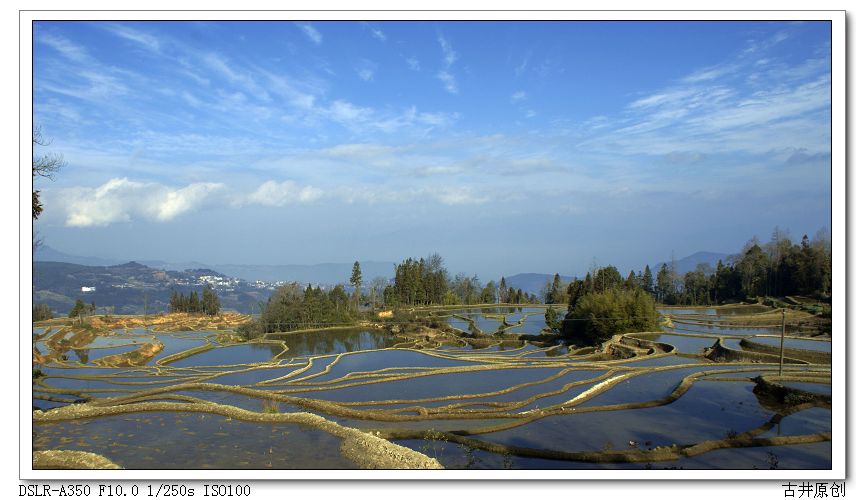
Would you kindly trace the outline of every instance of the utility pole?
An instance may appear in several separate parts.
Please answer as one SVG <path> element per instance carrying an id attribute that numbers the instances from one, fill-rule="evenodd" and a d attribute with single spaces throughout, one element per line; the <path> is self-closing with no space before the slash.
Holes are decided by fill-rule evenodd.
<path id="1" fill-rule="evenodd" d="M 779 377 L 782 376 L 783 365 L 784 351 L 784 342 L 786 323 L 786 307 L 782 311 L 782 327 L 780 349 L 779 372 Z"/>

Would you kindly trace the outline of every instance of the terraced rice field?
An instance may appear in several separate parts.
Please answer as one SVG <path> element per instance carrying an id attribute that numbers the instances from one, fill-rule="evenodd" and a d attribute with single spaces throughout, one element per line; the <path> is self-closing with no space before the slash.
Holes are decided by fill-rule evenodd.
<path id="1" fill-rule="evenodd" d="M 605 468 L 786 469 L 830 469 L 831 457 L 831 340 L 798 334 L 785 339 L 786 359 L 783 377 L 778 377 L 778 331 L 770 314 L 761 326 L 736 325 L 737 314 L 758 315 L 769 310 L 723 308 L 664 309 L 664 331 L 618 336 L 598 350 L 576 349 L 564 344 L 534 342 L 545 328 L 543 308 L 457 308 L 435 312 L 454 329 L 437 337 L 402 335 L 374 329 L 339 330 L 278 335 L 256 342 L 240 342 L 230 328 L 218 330 L 118 328 L 92 338 L 57 329 L 34 328 L 34 358 L 41 373 L 33 382 L 33 449 L 43 467 L 59 466 L 56 457 L 42 451 L 90 452 L 126 469 L 251 469 L 454 468 L 591 469 Z"/>

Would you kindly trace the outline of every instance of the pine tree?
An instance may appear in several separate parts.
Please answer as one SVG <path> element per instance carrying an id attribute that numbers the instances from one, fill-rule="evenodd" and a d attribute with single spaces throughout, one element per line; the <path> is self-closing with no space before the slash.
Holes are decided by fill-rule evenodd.
<path id="1" fill-rule="evenodd" d="M 219 314 L 221 307 L 220 301 L 216 293 L 209 284 L 204 289 L 202 293 L 202 310 L 206 315 L 214 316 Z"/>
<path id="2" fill-rule="evenodd" d="M 657 299 L 659 302 L 672 301 L 674 293 L 674 286 L 672 274 L 668 268 L 667 264 L 663 263 L 656 278 L 656 289 Z"/>
<path id="3" fill-rule="evenodd" d="M 507 302 L 508 296 L 508 288 L 504 277 L 502 277 L 499 284 L 499 302 L 503 303 Z"/>
<path id="4" fill-rule="evenodd" d="M 647 292 L 651 294 L 653 293 L 653 276 L 651 271 L 648 265 L 646 265 L 644 270 L 642 274 L 641 288 Z"/>
<path id="5" fill-rule="evenodd" d="M 355 288 L 352 295 L 355 303 L 355 309 L 359 308 L 360 297 L 361 293 L 362 277 L 361 268 L 359 262 L 355 261 L 353 265 L 352 272 L 350 278 L 350 284 Z"/>
<path id="6" fill-rule="evenodd" d="M 629 289 L 633 289 L 637 288 L 638 284 L 637 282 L 637 278 L 633 270 L 631 270 L 628 276 L 625 281 L 625 288 Z"/>
<path id="7" fill-rule="evenodd" d="M 201 311 L 201 307 L 198 295 L 196 291 L 192 291 L 190 294 L 188 304 L 188 313 L 198 313 Z"/>
<path id="8" fill-rule="evenodd" d="M 172 292 L 169 303 L 169 312 L 174 313 L 181 312 L 182 306 L 179 294 L 176 290 L 172 289 Z"/>
<path id="9" fill-rule="evenodd" d="M 559 274 L 555 273 L 551 286 L 550 295 L 550 303 L 559 303 L 563 302 L 562 294 L 561 289 L 561 279 Z"/>

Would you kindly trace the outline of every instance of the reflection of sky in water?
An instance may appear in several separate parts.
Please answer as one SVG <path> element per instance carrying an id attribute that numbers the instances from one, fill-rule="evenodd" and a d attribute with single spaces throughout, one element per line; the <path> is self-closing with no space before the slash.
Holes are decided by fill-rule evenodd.
<path id="1" fill-rule="evenodd" d="M 207 343 L 205 339 L 184 338 L 168 335 L 161 335 L 158 340 L 164 344 L 164 348 L 152 358 L 148 361 L 148 364 L 154 364 L 157 360 L 176 353 L 205 345 Z"/>
<path id="2" fill-rule="evenodd" d="M 311 427 L 292 424 L 263 424 L 242 422 L 215 415 L 156 412 L 34 426 L 34 450 L 60 449 L 89 451 L 100 454 L 128 469 L 312 469 L 357 468 L 355 464 L 340 454 L 341 439 Z"/>
<path id="3" fill-rule="evenodd" d="M 370 371 L 393 367 L 428 367 L 433 368 L 476 365 L 477 363 L 466 361 L 441 358 L 418 351 L 399 349 L 394 349 L 385 351 L 365 352 L 344 355 L 329 373 L 319 376 L 312 380 L 316 382 L 326 381 L 341 377 L 353 372 Z"/>
<path id="4" fill-rule="evenodd" d="M 747 336 L 759 334 L 771 334 L 780 333 L 780 328 L 756 327 L 738 327 L 716 326 L 711 326 L 674 322 L 674 328 L 663 327 L 664 331 L 685 333 L 686 334 L 701 334 L 731 336 Z"/>
<path id="5" fill-rule="evenodd" d="M 548 367 L 540 363 L 558 362 L 583 365 L 565 356 L 568 347 L 540 348 L 530 344 L 498 345 L 480 348 L 453 345 L 427 350 L 385 349 L 405 340 L 385 332 L 361 330 L 293 334 L 278 338 L 289 347 L 281 362 L 293 361 L 294 365 L 262 368 L 232 374 L 230 365 L 269 361 L 283 350 L 282 344 L 247 344 L 215 348 L 161 367 L 164 377 L 131 377 L 156 373 L 156 367 L 104 369 L 45 367 L 47 385 L 64 390 L 80 389 L 99 398 L 123 395 L 109 389 L 138 390 L 183 382 L 183 377 L 209 373 L 226 373 L 206 382 L 233 385 L 250 385 L 301 370 L 310 356 L 327 355 L 312 361 L 312 369 L 294 375 L 291 380 L 310 378 L 294 386 L 281 382 L 256 389 L 301 389 L 289 395 L 336 401 L 360 401 L 428 398 L 497 391 L 561 373 L 563 366 Z M 242 423 L 215 416 L 156 413 L 106 417 L 87 421 L 34 426 L 35 449 L 81 449 L 102 454 L 128 468 L 341 468 L 355 466 L 339 454 L 340 440 L 320 431 L 299 426 Z M 773 412 L 760 406 L 752 392 L 753 383 L 700 380 L 676 402 L 657 408 L 595 412 L 545 418 L 511 430 L 479 435 L 479 439 L 530 447 L 572 451 L 601 449 L 610 444 L 616 449 L 628 449 L 628 440 L 656 445 L 724 438 L 729 431 L 741 432 L 762 425 Z M 729 366 L 687 366 L 704 361 L 677 355 L 625 362 L 604 362 L 589 370 L 572 371 L 553 380 L 500 395 L 471 400 L 451 400 L 422 403 L 426 408 L 466 402 L 468 408 L 486 408 L 473 402 L 513 402 L 607 373 L 603 366 L 628 368 L 679 365 L 683 368 L 639 375 L 578 405 L 584 407 L 661 399 L 671 393 L 686 374 Z M 481 329 L 492 332 L 501 325 L 501 318 L 483 318 L 481 314 L 506 314 L 511 324 L 524 318 L 524 325 L 507 331 L 515 333 L 538 333 L 545 325 L 543 308 L 474 308 L 455 312 L 473 317 Z M 351 379 L 337 384 L 379 380 L 399 374 L 417 374 L 429 369 L 481 365 L 468 355 L 492 363 L 509 363 L 496 370 L 433 375 L 325 391 L 324 383 L 355 373 L 395 368 L 365 379 Z M 750 335 L 773 330 L 761 328 L 730 329 L 675 323 L 677 328 L 643 338 L 675 345 L 682 353 L 699 353 L 715 339 L 671 334 L 694 328 L 712 335 Z M 361 428 L 470 429 L 509 421 L 491 419 L 394 422 L 340 418 L 322 414 L 326 419 Z M 629 468 L 636 464 L 590 464 L 511 457 L 506 465 L 502 455 L 475 452 L 474 468 L 510 466 L 516 468 Z M 739 455 L 721 451 L 673 462 L 690 468 L 758 466 L 762 450 L 736 450 Z M 222 391 L 186 392 L 182 394 L 255 411 L 305 411 L 309 410 Z M 830 463 L 826 443 L 816 445 L 776 447 L 782 468 L 803 464 L 815 469 Z M 183 332 L 171 334 L 149 332 L 134 338 L 144 343 L 156 336 L 166 347 L 155 359 L 205 344 L 216 332 Z M 788 417 L 781 423 L 781 436 L 828 431 L 831 412 L 817 408 Z M 98 337 L 94 344 L 106 348 L 81 350 L 92 364 L 93 359 L 138 346 L 117 346 L 132 339 L 124 337 Z M 578 385 L 561 394 L 547 396 L 514 411 L 561 405 L 592 386 Z M 445 443 L 433 443 L 445 465 L 458 466 L 466 451 Z M 754 371 L 717 375 L 745 379 L 775 368 L 740 364 Z M 788 386 L 831 394 L 831 385 L 789 382 Z M 55 375 L 87 375 L 105 375 L 99 380 L 63 379 Z M 413 439 L 402 444 L 430 451 L 431 443 Z M 346 353 L 329 373 L 321 374 L 339 353 Z M 831 350 L 831 343 L 799 340 L 806 344 Z M 34 400 L 34 405 L 45 408 L 66 404 Z M 123 385 L 135 381 L 153 381 L 154 385 Z M 772 344 L 776 338 L 753 338 L 757 342 Z M 393 409 L 406 405 L 380 405 L 375 409 Z M 450 316 L 448 322 L 457 325 L 466 323 Z M 76 399 L 75 395 L 55 394 L 65 399 Z M 784 346 L 800 347 L 788 338 Z"/>
<path id="6" fill-rule="evenodd" d="M 831 341 L 812 340 L 792 339 L 788 337 L 785 337 L 784 342 L 785 347 L 810 350 L 824 352 L 831 352 Z M 767 337 L 761 336 L 748 339 L 753 342 L 780 347 L 781 341 L 781 337 Z"/>
<path id="7" fill-rule="evenodd" d="M 277 344 L 245 344 L 225 347 L 219 347 L 181 359 L 171 363 L 170 366 L 182 367 L 201 366 L 226 365 L 260 362 L 269 361 L 283 350 L 281 346 Z"/>
<path id="8" fill-rule="evenodd" d="M 272 335 L 269 339 L 278 340 L 284 342 L 288 348 L 288 352 L 281 357 L 288 358 L 299 356 L 327 355 L 366 350 L 381 349 L 390 347 L 402 340 L 389 333 L 381 331 L 353 330 L 334 330 L 328 331 L 281 335 Z"/>
<path id="9" fill-rule="evenodd" d="M 593 412 L 549 417 L 532 422 L 525 426 L 486 435 L 485 439 L 504 444 L 569 451 L 600 450 L 609 442 L 613 449 L 629 449 L 629 441 L 635 441 L 646 447 L 645 442 L 650 441 L 652 446 L 700 442 L 704 440 L 726 438 L 729 431 L 744 432 L 761 426 L 771 418 L 774 412 L 761 406 L 752 392 L 753 384 L 736 382 L 717 382 L 699 381 L 679 399 L 667 405 L 657 407 L 609 412 Z"/>
<path id="10" fill-rule="evenodd" d="M 698 354 L 702 353 L 703 348 L 710 347 L 715 343 L 716 339 L 707 337 L 694 337 L 675 335 L 642 335 L 638 338 L 674 345 L 680 352 L 687 353 Z"/>
<path id="11" fill-rule="evenodd" d="M 336 401 L 368 401 L 394 399 L 413 399 L 492 392 L 501 390 L 523 383 L 542 379 L 558 373 L 560 369 L 539 368 L 541 369 L 506 369 L 484 372 L 454 373 L 427 376 L 339 389 L 296 394 L 315 398 Z"/>

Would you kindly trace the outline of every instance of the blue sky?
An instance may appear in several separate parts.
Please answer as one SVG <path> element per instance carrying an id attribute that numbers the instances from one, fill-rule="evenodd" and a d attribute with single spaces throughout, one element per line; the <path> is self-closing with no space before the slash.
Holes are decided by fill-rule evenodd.
<path id="1" fill-rule="evenodd" d="M 34 27 L 34 121 L 53 142 L 43 152 L 62 153 L 68 164 L 54 181 L 38 180 L 46 211 L 35 227 L 48 245 L 69 253 L 104 257 L 216 263 L 304 263 L 393 260 L 439 252 L 450 269 L 490 277 L 521 272 L 583 273 L 592 263 L 617 265 L 622 271 L 703 250 L 735 253 L 753 235 L 765 240 L 776 225 L 798 237 L 830 225 L 830 23 L 728 22 L 321 22 L 38 22 Z"/>

